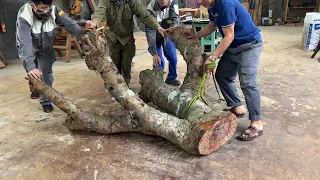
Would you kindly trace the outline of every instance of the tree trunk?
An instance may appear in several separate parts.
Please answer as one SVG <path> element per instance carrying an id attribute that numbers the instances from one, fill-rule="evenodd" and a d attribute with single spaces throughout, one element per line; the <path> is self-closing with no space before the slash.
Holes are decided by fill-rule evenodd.
<path id="1" fill-rule="evenodd" d="M 229 140 L 235 131 L 237 126 L 237 120 L 233 114 L 219 111 L 213 111 L 199 100 L 186 119 L 182 119 L 177 117 L 155 109 L 149 106 L 139 98 L 139 96 L 129 89 L 123 78 L 118 72 L 116 67 L 110 58 L 105 40 L 93 34 L 89 34 L 84 37 L 84 51 L 86 51 L 86 63 L 89 68 L 98 72 L 105 82 L 105 87 L 114 98 L 128 111 L 128 115 L 119 117 L 105 116 L 99 116 L 87 113 L 77 108 L 71 103 L 64 99 L 61 94 L 37 80 L 31 79 L 34 89 L 45 97 L 51 100 L 54 104 L 67 113 L 70 118 L 66 121 L 65 125 L 71 130 L 89 130 L 107 134 L 118 132 L 138 132 L 160 136 L 170 141 L 190 154 L 205 155 L 212 153 Z M 202 65 L 199 61 L 192 61 L 191 56 L 188 55 L 188 67 L 198 66 L 198 69 L 192 69 L 195 71 L 188 72 L 184 85 L 180 88 L 184 90 L 187 99 L 191 98 L 198 87 L 193 87 L 199 84 L 199 78 L 203 73 L 199 70 Z M 154 83 L 159 85 L 164 82 L 161 78 L 163 74 L 159 71 L 144 71 L 154 73 L 148 78 L 141 83 L 145 85 L 150 83 L 150 79 L 155 80 Z M 159 94 L 150 91 L 146 91 L 147 93 L 162 96 L 165 103 L 168 97 L 164 94 Z M 175 92 L 179 94 L 179 88 L 174 91 L 170 91 L 160 90 L 164 93 L 168 92 L 170 93 Z M 161 105 L 161 99 L 147 97 L 151 100 L 157 100 Z M 193 48 L 189 46 L 185 46 L 187 53 Z M 172 87 L 161 85 L 165 88 L 172 89 Z M 174 100 L 177 96 L 172 96 Z M 168 111 L 165 107 L 163 110 Z"/>
<path id="2" fill-rule="evenodd" d="M 218 103 L 218 99 L 214 93 L 216 92 L 212 75 L 207 74 L 206 83 L 206 97 L 210 96 L 209 101 L 210 107 L 198 99 L 187 114 L 187 111 L 189 103 L 196 94 L 200 85 L 204 71 L 203 67 L 203 63 L 207 56 L 200 54 L 200 41 L 196 39 L 189 39 L 184 35 L 180 33 L 184 28 L 182 27 L 177 27 L 174 31 L 169 34 L 169 36 L 175 43 L 177 48 L 180 52 L 187 64 L 187 72 L 183 84 L 180 89 L 170 86 L 163 82 L 163 75 L 162 71 L 158 69 L 150 70 L 145 70 L 140 73 L 140 80 L 141 88 L 140 95 L 142 99 L 153 102 L 156 105 L 165 111 L 175 115 L 176 116 L 182 118 L 186 117 L 188 119 L 196 120 L 200 118 L 205 114 L 214 111 L 214 114 L 218 115 L 222 113 L 221 110 L 224 108 Z"/>

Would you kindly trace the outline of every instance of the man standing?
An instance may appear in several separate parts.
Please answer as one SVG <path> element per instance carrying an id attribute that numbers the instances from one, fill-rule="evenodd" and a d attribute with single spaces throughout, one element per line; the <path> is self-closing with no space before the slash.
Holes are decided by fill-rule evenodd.
<path id="1" fill-rule="evenodd" d="M 65 29 L 79 40 L 85 33 L 79 25 L 65 14 L 60 8 L 52 4 L 52 0 L 31 0 L 21 7 L 17 15 L 16 30 L 16 39 L 19 56 L 22 61 L 23 65 L 29 76 L 36 78 L 41 78 L 44 83 L 52 87 L 53 80 L 52 71 L 52 66 L 56 59 L 55 52 L 53 45 L 53 41 L 55 37 L 56 29 L 57 25 L 63 26 Z M 40 101 L 44 112 L 51 112 L 53 109 L 51 102 L 42 98 Z"/>
<path id="2" fill-rule="evenodd" d="M 242 116 L 246 114 L 246 108 L 243 106 L 237 91 L 235 83 L 235 79 L 238 73 L 242 91 L 244 94 L 249 114 L 250 125 L 246 131 L 238 137 L 238 139 L 247 141 L 252 140 L 263 134 L 263 126 L 261 122 L 260 99 L 260 91 L 257 85 L 257 72 L 262 46 L 262 40 L 259 29 L 254 24 L 248 12 L 238 0 L 198 0 L 198 3 L 208 8 L 210 22 L 207 27 L 196 34 L 188 33 L 190 38 L 198 38 L 206 36 L 213 32 L 217 26 L 223 37 L 221 42 L 213 54 L 205 62 L 204 66 L 217 60 L 217 58 L 222 54 L 216 73 L 216 78 L 228 107 L 233 107 L 230 111 L 238 116 Z M 211 72 L 215 69 L 205 69 L 209 72 Z"/>
<path id="3" fill-rule="evenodd" d="M 100 0 L 99 3 L 98 8 L 92 16 L 92 21 L 86 21 L 88 28 L 96 28 L 103 20 L 106 22 L 106 26 L 105 30 L 106 38 L 109 48 L 111 58 L 115 64 L 119 72 L 124 78 L 128 86 L 129 86 L 131 78 L 131 66 L 132 60 L 135 55 L 135 40 L 133 36 L 134 25 L 133 22 L 133 15 L 135 15 L 139 18 L 141 22 L 158 31 L 163 37 L 166 30 L 165 30 L 159 25 L 154 17 L 150 16 L 150 14 L 143 5 L 140 0 Z"/>
<path id="4" fill-rule="evenodd" d="M 165 56 L 169 62 L 169 73 L 165 82 L 168 84 L 175 86 L 179 86 L 180 82 L 176 79 L 177 77 L 177 63 L 178 59 L 176 53 L 176 47 L 173 41 L 166 37 L 166 39 L 154 30 L 146 26 L 146 33 L 148 44 L 149 45 L 148 49 L 150 53 L 153 57 L 153 66 L 158 67 L 163 70 L 165 66 L 165 61 L 163 55 L 162 48 Z M 178 26 L 180 24 L 180 20 L 177 0 L 152 0 L 149 4 L 147 8 L 153 16 L 155 16 L 159 24 L 165 29 Z"/>

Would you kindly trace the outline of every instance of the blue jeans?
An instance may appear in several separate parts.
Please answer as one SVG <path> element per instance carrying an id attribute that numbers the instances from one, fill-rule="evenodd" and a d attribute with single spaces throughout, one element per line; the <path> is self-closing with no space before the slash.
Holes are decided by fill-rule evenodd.
<path id="1" fill-rule="evenodd" d="M 255 42 L 246 44 L 240 46 L 236 48 L 228 48 L 222 57 L 217 68 L 216 74 L 216 79 L 218 83 L 222 93 L 227 103 L 227 107 L 233 107 L 243 105 L 238 94 L 235 82 L 235 79 L 238 73 L 241 89 L 244 94 L 247 106 L 249 113 L 249 120 L 261 120 L 260 99 L 260 91 L 257 85 L 257 73 L 260 57 L 263 42 L 259 42 Z"/>
<path id="2" fill-rule="evenodd" d="M 162 44 L 157 44 L 157 52 L 161 60 L 161 64 L 158 67 L 163 70 L 164 70 L 165 65 L 165 61 L 163 55 L 162 50 L 163 48 L 164 54 L 169 63 L 169 73 L 167 77 L 168 80 L 176 80 L 177 76 L 177 63 L 178 61 L 176 53 L 176 47 L 173 41 L 168 38 L 167 42 L 165 46 L 160 45 Z"/>

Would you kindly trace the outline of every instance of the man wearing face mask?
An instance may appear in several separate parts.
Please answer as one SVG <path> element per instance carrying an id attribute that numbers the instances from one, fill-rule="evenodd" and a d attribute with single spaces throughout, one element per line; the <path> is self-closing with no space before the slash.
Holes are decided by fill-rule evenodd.
<path id="1" fill-rule="evenodd" d="M 215 75 L 220 88 L 223 95 L 226 100 L 228 107 L 233 107 L 230 111 L 238 116 L 242 116 L 246 114 L 246 109 L 243 105 L 238 94 L 235 83 L 235 79 L 238 73 L 241 87 L 243 94 L 244 94 L 249 114 L 250 125 L 245 132 L 238 137 L 238 139 L 248 141 L 255 139 L 263 134 L 263 126 L 261 122 L 260 99 L 260 91 L 257 85 L 257 74 L 262 45 L 262 40 L 259 29 L 254 24 L 248 12 L 238 0 L 198 0 L 198 4 L 208 7 L 210 22 L 204 29 L 193 35 L 189 30 L 188 33 L 190 38 L 199 38 L 204 37 L 214 32 L 217 26 L 223 37 L 222 41 L 212 55 L 205 61 L 204 66 L 213 62 L 222 54 L 223 54 L 219 62 Z M 211 72 L 215 69 L 207 68 L 206 72 Z"/>
<path id="2" fill-rule="evenodd" d="M 153 29 L 146 26 L 145 30 L 149 47 L 148 48 L 150 53 L 153 57 L 153 66 L 158 67 L 163 70 L 165 66 L 165 62 L 162 51 L 169 62 L 169 71 L 168 76 L 165 82 L 168 84 L 175 86 L 180 86 L 180 82 L 176 79 L 177 77 L 177 63 L 178 59 L 176 53 L 176 47 L 173 41 L 168 38 L 163 37 Z M 178 4 L 177 0 L 152 0 L 149 4 L 147 8 L 153 16 L 155 16 L 158 22 L 163 28 L 167 29 L 171 27 L 177 27 L 180 23 Z"/>
<path id="3" fill-rule="evenodd" d="M 57 25 L 63 26 L 67 31 L 79 40 L 85 33 L 79 25 L 65 14 L 60 8 L 52 4 L 52 0 L 32 0 L 23 5 L 18 12 L 16 26 L 16 39 L 19 56 L 22 61 L 23 65 L 29 76 L 36 78 L 40 78 L 46 85 L 52 86 L 53 81 L 52 70 L 52 66 L 55 60 L 56 60 L 55 51 L 53 47 L 53 42 L 57 29 L 56 30 Z M 43 98 L 39 100 L 44 112 L 51 112 L 53 109 L 51 102 Z M 34 98 L 38 95 L 32 94 L 30 98 Z"/>

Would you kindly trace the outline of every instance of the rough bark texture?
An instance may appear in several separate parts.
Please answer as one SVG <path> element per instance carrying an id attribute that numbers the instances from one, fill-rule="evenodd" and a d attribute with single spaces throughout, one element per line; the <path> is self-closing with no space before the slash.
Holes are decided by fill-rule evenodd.
<path id="1" fill-rule="evenodd" d="M 188 39 L 184 34 L 183 36 L 180 32 L 185 28 L 181 27 L 177 27 L 173 32 L 169 33 L 169 37 L 175 42 L 177 48 L 180 52 L 187 64 L 187 72 L 185 76 L 183 84 L 180 89 L 180 90 L 184 92 L 188 91 L 194 95 L 198 87 L 199 87 L 204 70 L 203 69 L 203 63 L 208 57 L 200 53 L 201 46 L 201 42 L 197 39 Z M 214 84 L 212 80 L 213 79 L 211 74 L 207 74 L 206 85 L 206 97 L 212 101 L 212 102 L 216 100 L 216 95 L 214 89 Z"/>
<path id="2" fill-rule="evenodd" d="M 71 130 L 88 130 L 108 134 L 118 132 L 138 132 L 155 135 L 165 138 L 189 153 L 199 155 L 206 155 L 215 151 L 230 139 L 237 126 L 237 122 L 235 116 L 230 113 L 213 111 L 203 103 L 199 101 L 187 119 L 181 119 L 175 116 L 162 112 L 151 107 L 141 100 L 138 95 L 128 88 L 123 78 L 118 72 L 108 54 L 107 44 L 103 38 L 99 37 L 91 33 L 83 38 L 83 48 L 86 53 L 86 63 L 89 68 L 98 72 L 104 80 L 105 87 L 114 98 L 128 111 L 128 115 L 119 117 L 105 116 L 99 116 L 87 113 L 77 108 L 71 103 L 63 98 L 61 94 L 37 80 L 31 79 L 35 90 L 39 92 L 49 99 L 57 106 L 71 117 L 67 119 L 65 125 Z M 193 62 L 190 55 L 188 62 L 199 67 L 197 71 L 188 72 L 186 83 L 181 87 L 187 92 L 186 99 L 191 98 L 195 90 L 199 80 L 193 80 L 193 78 L 198 79 L 202 76 L 199 69 L 202 65 L 199 61 Z M 149 77 L 155 83 L 161 85 L 161 78 L 163 74 L 160 72 L 152 71 L 154 74 Z M 161 94 L 157 95 L 164 97 L 166 102 L 168 96 Z M 161 104 L 161 99 L 147 97 L 152 100 L 157 99 Z M 179 94 L 179 89 L 170 92 L 175 92 Z M 173 87 L 163 86 L 169 90 Z M 184 46 L 187 50 L 192 47 Z M 140 82 L 145 85 L 148 82 Z"/>
<path id="3" fill-rule="evenodd" d="M 189 39 L 184 35 L 180 33 L 183 29 L 183 27 L 177 27 L 169 36 L 175 43 L 177 48 L 178 48 L 187 64 L 187 72 L 183 84 L 180 89 L 168 85 L 163 82 L 162 71 L 158 69 L 150 70 L 145 70 L 140 73 L 140 83 L 142 87 L 140 94 L 141 98 L 145 100 L 150 101 L 164 110 L 181 118 L 185 117 L 189 103 L 196 94 L 200 85 L 204 71 L 203 66 L 204 58 L 200 51 L 200 41 L 197 39 Z M 213 76 L 208 74 L 206 80 L 206 97 L 208 100 L 210 107 L 199 100 L 192 106 L 188 113 L 186 118 L 192 120 L 200 120 L 203 115 L 210 112 L 219 115 L 222 109 L 221 104 L 217 103 L 216 90 L 214 86 Z"/>
<path id="4" fill-rule="evenodd" d="M 54 89 L 46 85 L 38 79 L 36 79 L 29 77 L 32 87 L 32 91 L 35 92 L 41 93 L 45 98 L 50 99 L 53 104 L 54 104 L 68 115 L 68 117 L 64 124 L 71 130 L 93 131 L 105 134 L 111 134 L 119 132 L 139 132 L 141 131 L 138 126 L 134 126 L 138 121 L 134 119 L 128 114 L 120 116 L 102 116 L 88 113 L 76 107 L 73 103 L 69 101 L 60 93 Z"/>

